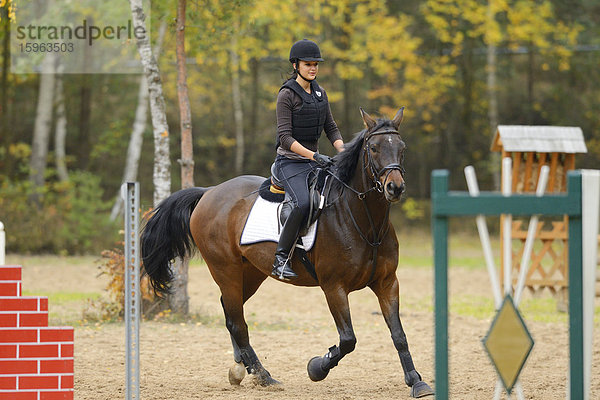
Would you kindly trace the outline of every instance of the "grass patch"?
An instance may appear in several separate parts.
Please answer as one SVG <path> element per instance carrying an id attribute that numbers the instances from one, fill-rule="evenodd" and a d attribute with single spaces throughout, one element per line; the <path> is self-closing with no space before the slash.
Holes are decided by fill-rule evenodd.
<path id="1" fill-rule="evenodd" d="M 525 321 L 548 323 L 567 323 L 569 319 L 569 314 L 557 311 L 557 300 L 553 297 L 548 297 L 532 298 L 523 300 L 519 306 L 519 310 L 522 316 Z M 490 319 L 495 317 L 494 303 L 491 295 L 488 297 L 467 295 L 450 297 L 450 313 L 462 316 L 473 317 L 480 320 Z M 600 324 L 600 307 L 596 307 L 594 314 L 594 322 L 596 325 Z M 419 304 L 433 313 L 433 305 Z"/>
<path id="2" fill-rule="evenodd" d="M 400 249 L 399 264 L 402 267 L 429 268 L 434 268 L 433 257 L 433 245 L 430 233 L 416 229 L 412 229 L 407 232 L 402 231 L 398 233 L 398 240 Z M 473 234 L 461 233 L 454 233 L 449 236 L 449 265 L 451 268 L 456 267 L 462 267 L 468 269 L 485 269 L 485 261 L 482 248 L 476 231 L 474 229 Z M 498 267 L 499 263 L 499 239 L 496 236 L 491 238 L 493 252 L 497 257 L 495 257 L 495 262 Z"/>
<path id="3" fill-rule="evenodd" d="M 455 298 L 450 297 L 450 313 L 460 315 L 473 317 L 482 320 L 490 318 L 494 316 L 494 303 L 491 297 L 464 295 L 466 296 L 454 296 Z"/>
<path id="4" fill-rule="evenodd" d="M 558 312 L 557 307 L 557 300 L 553 297 L 545 297 L 543 298 L 536 298 L 523 300 L 519 308 L 523 317 L 526 321 L 529 320 L 537 322 L 541 322 L 564 323 L 568 322 L 569 314 L 562 312 Z"/>
<path id="5" fill-rule="evenodd" d="M 550 297 L 532 298 L 523 300 L 518 308 L 523 319 L 527 322 L 554 323 L 559 323 L 566 324 L 569 320 L 569 314 L 565 312 L 559 312 L 557 308 L 557 301 L 554 297 Z M 456 315 L 470 317 L 480 320 L 493 319 L 496 313 L 492 296 L 490 291 L 490 297 L 469 295 L 457 296 L 450 296 L 449 313 Z M 403 303 L 403 308 L 407 310 L 434 313 L 433 303 L 431 299 L 419 299 L 418 301 L 406 302 Z M 594 314 L 594 324 L 596 329 L 600 328 L 600 307 L 595 307 Z"/>
<path id="6" fill-rule="evenodd" d="M 433 304 L 434 302 L 434 296 L 421 296 L 417 297 L 411 296 L 404 296 L 401 292 L 400 297 L 400 314 L 409 313 L 419 312 L 430 313 L 434 313 L 434 308 Z"/>
<path id="7" fill-rule="evenodd" d="M 93 265 L 98 258 L 99 257 L 91 255 L 81 256 L 68 256 L 46 255 L 34 255 L 10 254 L 10 253 L 6 255 L 6 260 L 7 264 L 28 266 L 37 265 L 46 268 L 61 267 L 68 264 L 70 266 L 86 266 Z"/>
<path id="8" fill-rule="evenodd" d="M 403 250 L 401 249 L 400 253 L 399 262 L 399 267 L 418 268 L 432 268 L 433 264 L 433 260 L 432 256 L 416 255 L 405 255 Z"/>
<path id="9" fill-rule="evenodd" d="M 85 325 L 87 321 L 83 319 L 83 312 L 87 303 L 101 298 L 101 293 L 95 292 L 56 292 L 34 291 L 23 291 L 23 296 L 39 296 L 48 298 L 49 306 L 49 311 L 48 315 L 49 321 L 49 326 L 58 326 L 63 325 L 74 326 Z"/>
<path id="10" fill-rule="evenodd" d="M 50 307 L 53 305 L 62 305 L 70 303 L 82 302 L 88 299 L 96 300 L 101 297 L 101 294 L 96 292 L 38 292 L 24 291 L 23 294 L 25 296 L 40 296 L 47 297 L 49 300 Z"/>

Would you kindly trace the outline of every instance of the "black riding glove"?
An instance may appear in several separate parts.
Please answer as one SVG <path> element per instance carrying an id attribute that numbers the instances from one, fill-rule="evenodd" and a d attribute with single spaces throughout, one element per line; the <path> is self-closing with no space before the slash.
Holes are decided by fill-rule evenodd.
<path id="1" fill-rule="evenodd" d="M 332 166 L 334 163 L 332 158 L 326 155 L 318 154 L 320 153 L 315 153 L 313 156 L 314 160 L 320 167 L 325 168 Z"/>

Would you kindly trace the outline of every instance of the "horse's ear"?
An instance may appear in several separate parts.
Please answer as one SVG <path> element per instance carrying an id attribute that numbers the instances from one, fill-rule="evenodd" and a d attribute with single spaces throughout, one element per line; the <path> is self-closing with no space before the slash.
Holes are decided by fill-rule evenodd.
<path id="1" fill-rule="evenodd" d="M 399 111 L 397 112 L 392 121 L 393 124 L 397 131 L 397 129 L 398 129 L 401 122 L 402 122 L 403 116 L 403 112 L 405 107 L 401 107 Z"/>
<path id="2" fill-rule="evenodd" d="M 367 129 L 372 129 L 376 124 L 376 122 L 368 113 L 364 111 L 362 107 L 359 107 L 363 121 Z"/>

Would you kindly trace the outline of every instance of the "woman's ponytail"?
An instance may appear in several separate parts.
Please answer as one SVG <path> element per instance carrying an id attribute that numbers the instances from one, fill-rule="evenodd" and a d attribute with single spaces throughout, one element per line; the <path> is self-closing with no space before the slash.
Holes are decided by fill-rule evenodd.
<path id="1" fill-rule="evenodd" d="M 296 80 L 296 79 L 298 76 L 297 69 L 294 68 L 292 72 L 290 73 L 288 73 L 288 78 L 284 80 L 283 84 L 290 80 Z M 292 66 L 294 63 L 298 63 L 298 60 L 294 60 L 292 63 Z"/>

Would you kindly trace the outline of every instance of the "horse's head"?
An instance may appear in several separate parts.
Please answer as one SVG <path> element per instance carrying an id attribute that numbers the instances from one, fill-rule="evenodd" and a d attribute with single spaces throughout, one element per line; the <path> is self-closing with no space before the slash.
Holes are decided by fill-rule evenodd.
<path id="1" fill-rule="evenodd" d="M 405 189 L 404 172 L 403 162 L 406 146 L 399 133 L 398 129 L 403 117 L 404 106 L 396 114 L 392 120 L 385 119 L 376 121 L 361 108 L 360 111 L 367 130 L 364 136 L 363 143 L 365 168 L 377 189 L 384 194 L 386 199 L 391 202 L 395 202 L 399 200 Z"/>

